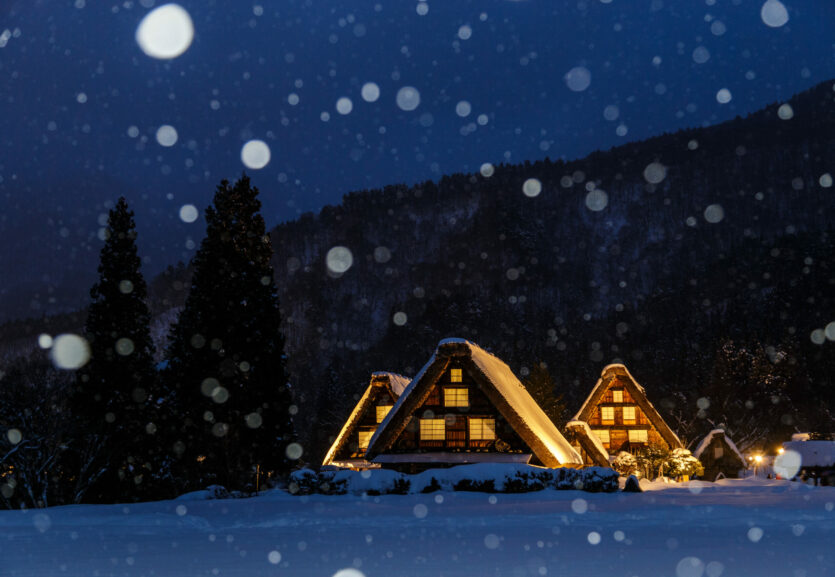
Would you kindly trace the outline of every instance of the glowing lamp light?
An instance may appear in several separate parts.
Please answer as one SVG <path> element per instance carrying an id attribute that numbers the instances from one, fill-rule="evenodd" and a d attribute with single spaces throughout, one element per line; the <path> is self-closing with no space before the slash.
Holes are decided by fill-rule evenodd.
<path id="1" fill-rule="evenodd" d="M 758 464 L 760 464 L 761 463 L 763 458 L 762 455 L 756 455 L 754 458 L 755 462 Z"/>
<path id="2" fill-rule="evenodd" d="M 780 455 L 784 454 L 785 453 L 785 449 L 782 447 L 781 447 L 777 449 L 777 453 Z"/>

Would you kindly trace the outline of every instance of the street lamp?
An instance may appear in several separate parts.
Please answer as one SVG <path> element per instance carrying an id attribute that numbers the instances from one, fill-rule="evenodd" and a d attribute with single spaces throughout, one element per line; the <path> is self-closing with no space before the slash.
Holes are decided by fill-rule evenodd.
<path id="1" fill-rule="evenodd" d="M 762 455 L 757 455 L 754 457 L 755 465 L 754 472 L 754 476 L 757 477 L 757 470 L 761 463 L 763 458 Z"/>

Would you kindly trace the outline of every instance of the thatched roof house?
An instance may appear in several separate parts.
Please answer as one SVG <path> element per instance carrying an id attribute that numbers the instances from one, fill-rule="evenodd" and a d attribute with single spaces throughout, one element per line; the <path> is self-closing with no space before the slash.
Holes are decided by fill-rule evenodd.
<path id="1" fill-rule="evenodd" d="M 576 450 L 570 445 L 504 362 L 471 342 L 461 339 L 447 339 L 440 342 L 434 354 L 402 394 L 371 440 L 366 456 L 367 460 L 389 467 L 412 471 L 432 467 L 475 462 L 528 462 L 549 467 L 582 466 L 583 460 Z"/>
<path id="2" fill-rule="evenodd" d="M 600 439 L 594 434 L 587 423 L 583 421 L 571 421 L 566 424 L 565 431 L 565 437 L 569 442 L 580 454 L 583 458 L 585 465 L 592 466 L 610 467 L 610 461 L 609 455 Z"/>
<path id="3" fill-rule="evenodd" d="M 604 368 L 599 379 L 573 420 L 586 422 L 601 442 L 608 453 L 613 455 L 620 451 L 639 452 L 649 444 L 665 445 L 670 449 L 683 448 L 681 441 L 666 423 L 647 397 L 644 389 L 622 364 L 612 364 Z"/>
<path id="4" fill-rule="evenodd" d="M 370 383 L 328 451 L 322 464 L 324 466 L 331 465 L 350 468 L 365 468 L 372 465 L 363 458 L 370 440 L 378 426 L 382 422 L 410 381 L 407 377 L 388 372 L 376 372 L 372 374 Z"/>
<path id="5" fill-rule="evenodd" d="M 745 459 L 733 442 L 722 429 L 714 429 L 701 441 L 693 453 L 694 457 L 700 460 L 704 468 L 703 478 L 710 481 L 716 480 L 719 475 L 728 478 L 737 478 L 740 471 L 746 468 Z"/>

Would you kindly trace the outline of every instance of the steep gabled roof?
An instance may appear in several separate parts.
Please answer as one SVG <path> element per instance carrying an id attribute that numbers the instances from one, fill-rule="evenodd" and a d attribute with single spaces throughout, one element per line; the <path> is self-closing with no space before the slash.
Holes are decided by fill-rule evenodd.
<path id="1" fill-rule="evenodd" d="M 569 440 L 573 437 L 588 455 L 596 466 L 602 466 L 606 467 L 610 466 L 609 455 L 604 446 L 598 437 L 594 435 L 589 426 L 585 421 L 571 421 L 566 424 L 566 433 Z"/>
<path id="2" fill-rule="evenodd" d="M 612 364 L 604 367 L 599 379 L 592 390 L 589 396 L 572 420 L 579 421 L 588 421 L 593 414 L 595 408 L 608 387 L 615 378 L 619 378 L 632 397 L 670 448 L 683 448 L 683 444 L 678 437 L 666 423 L 647 397 L 644 389 L 632 376 L 623 364 Z"/>
<path id="3" fill-rule="evenodd" d="M 376 389 L 384 388 L 392 395 L 394 399 L 398 399 L 411 380 L 406 377 L 395 373 L 385 372 L 373 372 L 370 383 L 328 451 L 322 464 L 324 466 L 330 465 L 340 450 L 354 432 L 359 422 L 372 401 Z"/>
<path id="4" fill-rule="evenodd" d="M 550 467 L 582 465 L 582 458 L 566 440 L 506 364 L 473 343 L 462 339 L 446 339 L 441 341 L 432 357 L 411 382 L 377 430 L 370 443 L 365 457 L 370 460 L 387 450 L 408 425 L 414 412 L 428 397 L 434 384 L 439 380 L 453 358 L 467 364 L 469 371 L 485 395 L 544 465 Z"/>
<path id="5" fill-rule="evenodd" d="M 745 459 L 734 443 L 723 429 L 714 429 L 704 437 L 692 454 L 695 458 L 700 459 L 703 453 L 711 444 L 716 437 L 724 438 L 727 444 L 743 464 L 745 464 Z"/>

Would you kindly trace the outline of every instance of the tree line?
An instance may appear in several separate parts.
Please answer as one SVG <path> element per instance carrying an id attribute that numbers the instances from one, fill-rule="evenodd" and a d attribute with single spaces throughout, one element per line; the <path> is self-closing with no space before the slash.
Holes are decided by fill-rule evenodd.
<path id="1" fill-rule="evenodd" d="M 185 304 L 171 329 L 163 363 L 155 364 L 145 281 L 141 273 L 133 214 L 122 197 L 110 211 L 96 281 L 92 289 L 81 349 L 73 352 L 84 364 L 74 371 L 62 370 L 61 351 L 51 351 L 57 367 L 42 355 L 14 361 L 3 376 L 5 402 L 0 411 L 0 428 L 7 437 L 0 442 L 0 505 L 11 508 L 160 499 L 218 484 L 234 491 L 251 492 L 281 477 L 302 454 L 294 434 L 292 392 L 288 382 L 278 298 L 270 260 L 273 250 L 260 210 L 258 191 L 245 175 L 233 184 L 224 180 L 217 186 L 212 205 L 205 210 L 206 236 L 194 258 L 192 282 Z"/>

